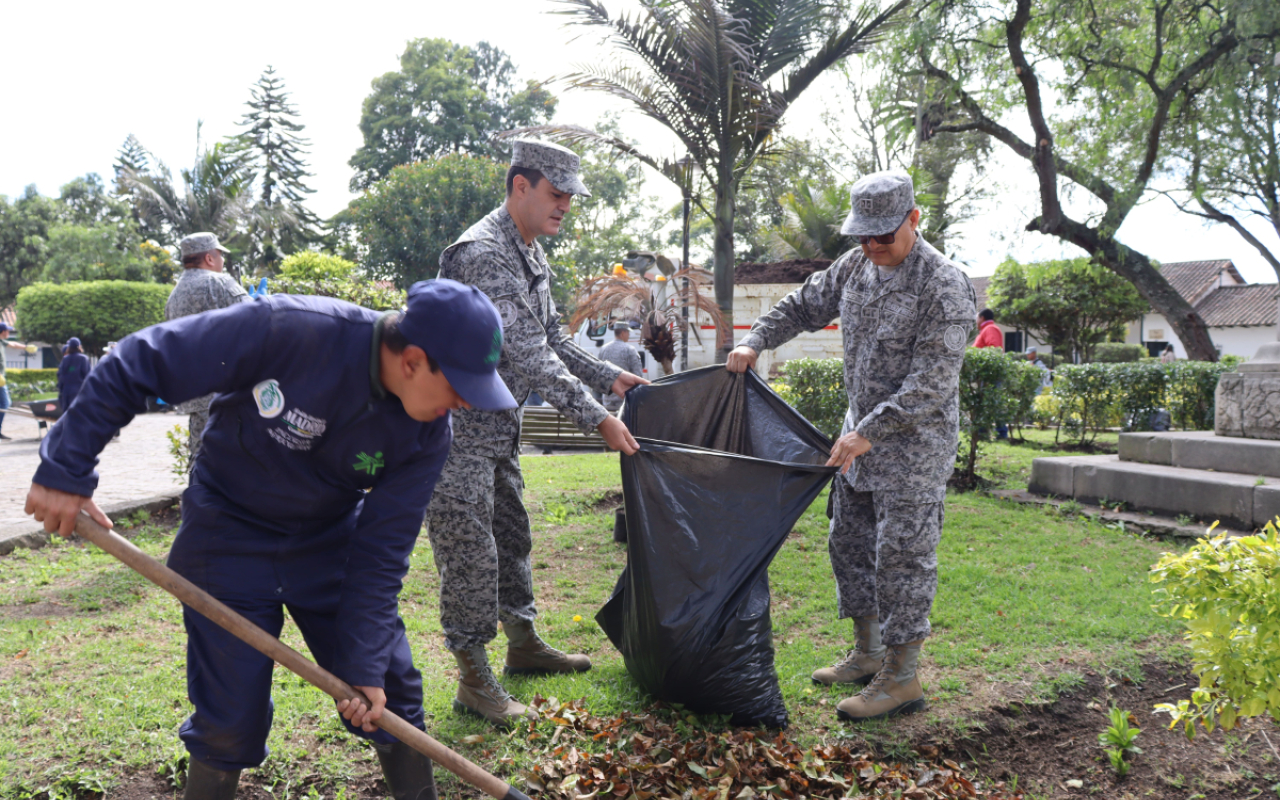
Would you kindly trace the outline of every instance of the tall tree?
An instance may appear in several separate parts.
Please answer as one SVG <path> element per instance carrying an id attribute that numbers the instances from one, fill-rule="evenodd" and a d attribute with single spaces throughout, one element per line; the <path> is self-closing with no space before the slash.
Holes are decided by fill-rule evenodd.
<path id="1" fill-rule="evenodd" d="M 490 156 L 497 154 L 490 141 L 494 133 L 511 128 L 536 124 L 549 119 L 555 109 L 555 97 L 533 81 L 518 85 L 513 64 L 504 52 L 484 42 L 472 48 L 442 39 L 417 39 L 409 42 L 400 60 L 400 70 L 384 74 L 372 82 L 373 92 L 365 99 L 359 126 L 365 142 L 348 163 L 357 171 L 350 184 L 353 191 L 361 190 L 388 176 L 394 167 L 453 152 Z"/>
<path id="2" fill-rule="evenodd" d="M 1051 344 L 1055 352 L 1070 357 L 1077 355 L 1084 361 L 1091 360 L 1094 347 L 1147 311 L 1149 307 L 1132 284 L 1110 271 L 1085 258 L 1025 264 L 1009 259 L 998 267 L 988 286 L 989 305 L 1002 323 L 1030 330 L 1038 340 Z"/>
<path id="3" fill-rule="evenodd" d="M 113 168 L 115 193 L 121 195 L 129 195 L 129 189 L 124 180 L 124 173 L 128 171 L 139 174 L 145 174 L 150 170 L 152 156 L 141 144 L 134 134 L 130 133 L 122 145 Z"/>
<path id="4" fill-rule="evenodd" d="M 715 235 L 713 253 L 715 295 L 723 320 L 718 358 L 722 360 L 732 346 L 734 247 L 734 228 L 738 192 L 744 178 L 777 133 L 785 113 L 822 72 L 850 55 L 864 51 L 881 36 L 887 22 L 910 1 L 902 0 L 883 12 L 867 4 L 847 15 L 825 0 L 641 0 L 641 10 L 633 15 L 612 16 L 598 0 L 558 0 L 572 23 L 608 30 L 620 57 L 612 62 L 589 66 L 565 79 L 571 87 L 601 91 L 620 97 L 674 133 L 687 153 L 700 168 L 714 201 Z M 679 184 L 677 162 L 645 155 L 627 142 L 569 126 L 552 126 L 540 129 L 548 135 L 566 140 L 603 140 L 638 158 Z"/>
<path id="5" fill-rule="evenodd" d="M 923 9 L 911 34 L 921 73 L 930 81 L 931 95 L 920 107 L 931 116 L 928 135 L 947 135 L 977 131 L 1008 147 L 1028 164 L 1038 179 L 1039 204 L 1027 229 L 1053 236 L 1080 247 L 1095 260 L 1131 282 L 1155 309 L 1166 316 L 1193 359 L 1216 360 L 1216 351 L 1203 321 L 1186 300 L 1174 290 L 1144 254 L 1120 242 L 1117 232 L 1134 207 L 1152 192 L 1152 178 L 1169 163 L 1169 136 L 1187 117 L 1190 96 L 1208 86 L 1215 64 L 1248 40 L 1263 34 L 1240 27 L 1239 7 L 1255 0 L 1064 0 L 959 0 Z M 1084 191 L 1088 199 L 1070 205 L 1064 193 L 1068 185 Z M 1016 132 L 1015 115 L 1022 115 L 1033 136 L 1028 138 Z"/>
<path id="6" fill-rule="evenodd" d="M 1248 40 L 1217 65 L 1212 84 L 1194 97 L 1197 108 L 1194 124 L 1187 126 L 1177 150 L 1184 164 L 1185 188 L 1192 202 L 1174 196 L 1181 210 L 1230 227 L 1257 251 L 1280 277 L 1280 46 L 1275 38 Z M 1274 235 L 1256 236 L 1245 223 L 1252 219 L 1264 220 Z M 1280 16 L 1280 8 L 1271 3 L 1271 13 Z"/>
<path id="7" fill-rule="evenodd" d="M 241 274 L 241 258 L 252 246 L 243 233 L 252 227 L 253 206 L 251 192 L 253 177 L 248 152 L 236 142 L 220 142 L 199 152 L 192 168 L 180 171 L 183 186 L 177 186 L 168 167 L 158 160 L 151 172 L 141 173 L 126 167 L 120 173 L 133 198 L 147 233 L 155 232 L 155 238 L 163 244 L 175 245 L 186 234 L 201 231 L 212 231 L 233 252 L 228 262 L 228 272 L 237 277 Z"/>
<path id="8" fill-rule="evenodd" d="M 247 266 L 257 272 L 271 271 L 282 258 L 320 240 L 322 223 L 305 205 L 307 195 L 314 193 L 305 180 L 311 176 L 304 158 L 309 141 L 299 135 L 305 126 L 296 121 L 298 115 L 272 66 L 268 66 L 250 92 L 249 111 L 245 113 L 240 124 L 247 129 L 236 138 L 249 155 L 245 164 L 253 170 L 258 189 L 253 228 L 248 232 L 252 247 L 245 260 Z"/>
<path id="9" fill-rule="evenodd" d="M 37 280 L 46 263 L 48 250 L 47 238 L 49 229 L 61 221 L 61 210 L 56 200 L 39 194 L 32 184 L 19 197 L 12 201 L 0 194 L 0 307 L 12 304 L 21 288 Z"/>

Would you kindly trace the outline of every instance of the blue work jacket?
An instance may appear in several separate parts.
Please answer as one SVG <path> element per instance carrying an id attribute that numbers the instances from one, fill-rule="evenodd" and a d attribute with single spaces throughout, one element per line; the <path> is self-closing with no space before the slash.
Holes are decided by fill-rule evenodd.
<path id="1" fill-rule="evenodd" d="M 76 398 L 91 368 L 90 362 L 87 356 L 82 353 L 71 353 L 64 357 L 58 367 L 57 382 L 60 408 L 65 411 Z"/>
<path id="2" fill-rule="evenodd" d="M 33 481 L 49 488 L 90 496 L 97 486 L 96 458 L 117 431 L 144 409 L 147 396 L 160 396 L 172 404 L 216 392 L 192 479 L 220 499 L 231 516 L 249 524 L 265 538 L 317 536 L 350 519 L 353 529 L 344 557 L 347 561 L 338 621 L 341 655 L 334 671 L 353 685 L 382 686 L 390 646 L 398 630 L 397 598 L 427 505 L 452 441 L 450 415 L 425 424 L 409 418 L 398 399 L 384 390 L 378 377 L 380 314 L 342 301 L 319 297 L 279 295 L 154 325 L 122 340 L 90 373 L 75 404 L 41 443 L 41 462 Z"/>

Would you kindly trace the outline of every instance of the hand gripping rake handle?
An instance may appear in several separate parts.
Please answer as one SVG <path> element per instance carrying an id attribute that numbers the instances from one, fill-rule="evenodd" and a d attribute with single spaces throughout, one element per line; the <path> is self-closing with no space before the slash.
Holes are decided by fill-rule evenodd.
<path id="1" fill-rule="evenodd" d="M 365 698 L 352 687 L 269 634 L 172 570 L 144 553 L 127 540 L 93 520 L 82 511 L 77 518 L 76 533 L 113 556 L 218 625 L 337 700 Z M 530 800 L 526 795 L 452 750 L 391 712 L 384 710 L 381 718 L 374 724 L 496 800 Z"/>

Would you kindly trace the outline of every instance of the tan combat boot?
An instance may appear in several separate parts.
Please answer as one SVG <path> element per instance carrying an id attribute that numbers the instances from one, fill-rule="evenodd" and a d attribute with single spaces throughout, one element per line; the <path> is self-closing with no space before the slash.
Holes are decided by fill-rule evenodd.
<path id="1" fill-rule="evenodd" d="M 921 685 L 916 674 L 918 660 L 923 640 L 900 645 L 890 646 L 882 669 L 859 694 L 841 701 L 837 706 L 838 716 L 841 720 L 858 722 L 892 717 L 924 710 L 926 706 Z"/>
<path id="2" fill-rule="evenodd" d="M 880 625 L 877 617 L 855 618 L 855 647 L 833 666 L 819 669 L 812 673 L 812 680 L 816 683 L 824 685 L 843 684 L 868 684 L 882 668 L 886 651 L 880 640 Z"/>
<path id="3" fill-rule="evenodd" d="M 453 706 L 456 712 L 473 714 L 501 727 L 510 727 L 525 719 L 534 716 L 528 707 L 515 701 L 498 682 L 491 669 L 483 646 L 453 652 L 461 673 L 456 697 Z"/>
<path id="4" fill-rule="evenodd" d="M 588 671 L 592 666 L 588 656 L 577 654 L 566 654 L 547 645 L 537 634 L 530 620 L 511 624 L 503 623 L 503 629 L 509 639 L 504 673 L 508 675 L 560 673 Z"/>

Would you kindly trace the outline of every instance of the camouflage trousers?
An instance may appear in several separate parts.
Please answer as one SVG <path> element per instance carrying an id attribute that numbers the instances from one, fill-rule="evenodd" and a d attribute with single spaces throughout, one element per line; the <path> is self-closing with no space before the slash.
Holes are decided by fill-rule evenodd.
<path id="1" fill-rule="evenodd" d="M 448 457 L 427 511 L 426 519 L 434 560 L 441 579 L 440 599 L 441 619 L 447 648 L 454 651 L 485 645 L 497 635 L 497 622 L 532 621 L 537 614 L 533 596 L 530 555 L 532 539 L 529 517 L 522 500 L 523 482 L 518 457 L 494 458 L 462 454 L 454 450 Z"/>
<path id="2" fill-rule="evenodd" d="M 937 589 L 937 550 L 944 518 L 945 487 L 922 491 L 854 491 L 840 475 L 832 482 L 833 514 L 829 536 L 829 551 L 837 587 L 839 618 L 879 616 L 884 644 L 893 645 L 925 639 L 930 633 L 929 615 Z"/>

